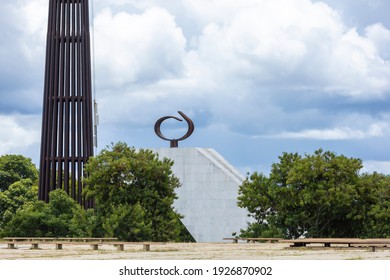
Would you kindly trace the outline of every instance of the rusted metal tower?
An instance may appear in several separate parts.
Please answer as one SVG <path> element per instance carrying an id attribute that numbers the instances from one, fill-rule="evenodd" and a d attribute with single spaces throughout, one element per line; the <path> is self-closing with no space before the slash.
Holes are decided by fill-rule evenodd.
<path id="1" fill-rule="evenodd" d="M 46 55 L 42 125 L 40 161 L 39 190 L 39 200 L 48 201 L 50 191 L 61 188 L 65 190 L 69 195 L 82 205 L 89 207 L 88 202 L 84 201 L 82 197 L 84 165 L 89 157 L 93 155 L 93 140 L 91 62 L 89 25 L 89 13 L 88 0 L 49 0 L 49 8 Z"/>

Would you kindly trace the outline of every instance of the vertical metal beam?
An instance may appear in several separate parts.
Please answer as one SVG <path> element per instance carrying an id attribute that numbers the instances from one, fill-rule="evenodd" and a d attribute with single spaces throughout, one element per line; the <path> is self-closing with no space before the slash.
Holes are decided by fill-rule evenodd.
<path id="1" fill-rule="evenodd" d="M 84 201 L 82 196 L 84 169 L 84 165 L 93 153 L 93 129 L 91 67 L 88 0 L 49 0 L 49 8 L 44 89 L 42 120 L 42 128 L 39 185 L 39 199 L 48 201 L 50 191 L 61 188 L 82 205 L 89 207 L 89 202 Z"/>
<path id="2" fill-rule="evenodd" d="M 76 128 L 74 123 L 75 115 L 76 111 L 75 110 L 76 105 L 75 105 L 76 85 L 76 74 L 77 70 L 76 59 L 76 46 L 78 42 L 77 36 L 78 36 L 77 30 L 76 19 L 76 13 L 77 9 L 75 4 L 75 0 L 71 3 L 73 4 L 72 11 L 72 24 L 73 28 L 72 33 L 72 75 L 71 77 L 73 82 L 71 88 L 73 95 L 69 97 L 70 107 L 70 148 L 69 152 L 70 152 L 69 158 L 70 162 L 70 173 L 71 171 L 70 178 L 70 187 L 71 185 L 70 193 L 71 197 L 75 199 L 76 172 L 75 167 L 76 167 L 74 154 L 76 154 L 75 144 L 76 134 Z"/>

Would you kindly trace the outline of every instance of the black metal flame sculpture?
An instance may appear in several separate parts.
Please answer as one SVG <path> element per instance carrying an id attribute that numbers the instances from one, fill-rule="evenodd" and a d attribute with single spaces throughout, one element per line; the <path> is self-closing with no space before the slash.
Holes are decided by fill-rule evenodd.
<path id="1" fill-rule="evenodd" d="M 173 148 L 177 148 L 178 146 L 178 142 L 186 139 L 193 133 L 194 129 L 194 124 L 191 119 L 182 112 L 178 110 L 178 112 L 188 124 L 188 129 L 185 135 L 177 139 L 170 139 L 164 136 L 161 132 L 161 126 L 162 122 L 166 120 L 171 118 L 175 119 L 179 121 L 183 120 L 179 118 L 174 116 L 166 116 L 159 119 L 158 119 L 156 123 L 155 122 L 154 130 L 157 136 L 164 140 L 169 141 L 170 141 L 170 147 Z"/>

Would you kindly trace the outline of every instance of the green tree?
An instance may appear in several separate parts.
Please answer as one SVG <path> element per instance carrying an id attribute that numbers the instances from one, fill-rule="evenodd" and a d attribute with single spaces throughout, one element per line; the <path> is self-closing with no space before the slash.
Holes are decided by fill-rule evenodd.
<path id="1" fill-rule="evenodd" d="M 268 223 L 267 221 L 271 216 L 275 214 L 274 208 L 275 204 L 274 199 L 271 195 L 270 191 L 271 191 L 270 182 L 269 178 L 260 173 L 254 172 L 250 177 L 245 180 L 239 189 L 239 193 L 238 206 L 243 208 L 247 208 L 250 217 L 251 217 L 255 220 L 257 224 L 264 225 Z"/>
<path id="2" fill-rule="evenodd" d="M 261 174 L 254 173 L 239 187 L 238 206 L 247 208 L 250 214 L 256 220 L 246 230 L 242 230 L 241 235 L 255 234 L 262 235 L 272 233 L 276 235 L 280 233 L 287 238 L 296 238 L 301 236 L 314 237 L 360 237 L 372 235 L 379 236 L 384 236 L 389 233 L 388 222 L 389 212 L 389 181 L 387 177 L 375 176 L 359 176 L 359 170 L 363 167 L 360 159 L 350 158 L 320 149 L 312 155 L 306 155 L 302 157 L 297 154 L 285 153 L 279 157 L 280 162 L 272 165 L 271 172 L 269 178 Z"/>
<path id="3" fill-rule="evenodd" d="M 9 222 L 5 224 L 3 231 L 1 233 L 2 236 L 32 236 L 37 237 L 50 236 L 48 227 L 47 222 L 47 218 L 46 203 L 42 201 L 37 201 L 35 202 L 31 202 L 24 205 L 13 215 Z"/>
<path id="4" fill-rule="evenodd" d="M 30 179 L 34 183 L 38 180 L 38 172 L 36 166 L 32 162 L 30 158 L 27 158 L 21 155 L 4 155 L 0 157 L 0 191 L 6 191 L 10 185 L 22 179 Z"/>
<path id="5" fill-rule="evenodd" d="M 18 236 L 66 237 L 73 236 L 89 236 L 87 215 L 84 209 L 82 209 L 78 203 L 68 196 L 64 190 L 58 189 L 50 192 L 50 199 L 49 203 L 37 200 L 23 204 L 5 225 L 1 235 Z"/>
<path id="6" fill-rule="evenodd" d="M 10 185 L 8 189 L 0 193 L 0 229 L 9 221 L 10 221 L 20 207 L 21 208 L 25 203 L 36 201 L 38 193 L 38 186 L 34 185 L 31 179 L 23 179 Z"/>
<path id="7" fill-rule="evenodd" d="M 73 223 L 75 222 L 74 217 L 76 215 L 83 215 L 84 211 L 77 202 L 73 199 L 63 190 L 58 189 L 49 193 L 49 202 L 45 210 L 47 214 L 47 218 L 46 220 L 49 234 L 53 236 L 73 236 L 77 235 L 72 230 L 76 228 Z"/>
<path id="8" fill-rule="evenodd" d="M 276 197 L 283 197 L 287 199 L 287 203 L 279 203 L 278 208 L 278 222 L 283 226 L 291 227 L 292 231 L 289 234 L 293 233 L 295 237 L 303 235 L 308 235 L 314 237 L 347 237 L 351 234 L 355 234 L 351 220 L 348 216 L 357 197 L 356 185 L 358 181 L 358 172 L 362 167 L 361 160 L 337 155 L 329 151 L 325 152 L 321 149 L 314 152 L 314 155 L 307 155 L 294 163 L 288 173 L 287 179 L 284 183 L 286 184 L 286 188 L 275 188 L 274 191 Z M 289 191 L 286 197 L 286 189 Z"/>
<path id="9" fill-rule="evenodd" d="M 142 149 L 138 151 L 129 147 L 124 143 L 120 142 L 101 151 L 99 155 L 90 159 L 85 169 L 89 175 L 85 180 L 86 184 L 84 191 L 85 197 L 94 199 L 97 225 L 94 230 L 95 235 L 104 234 L 108 236 L 113 236 L 130 241 L 148 240 L 157 241 L 164 241 L 175 240 L 180 234 L 181 225 L 179 220 L 180 216 L 173 208 L 173 202 L 177 197 L 175 191 L 179 186 L 179 181 L 171 172 L 172 161 L 168 159 L 159 160 L 157 155 L 151 151 Z"/>
<path id="10" fill-rule="evenodd" d="M 143 207 L 138 203 L 134 205 L 127 204 L 123 205 L 117 205 L 105 219 L 103 225 L 105 232 L 110 236 L 114 236 L 121 240 L 128 240 L 137 241 L 148 240 L 152 240 L 153 238 L 152 222 L 151 221 L 146 225 L 145 212 Z"/>
<path id="11" fill-rule="evenodd" d="M 362 237 L 373 238 L 375 237 L 390 238 L 390 176 L 381 174 L 375 172 L 372 174 L 361 174 L 358 187 L 359 198 L 355 203 L 355 211 L 351 216 L 360 226 Z"/>

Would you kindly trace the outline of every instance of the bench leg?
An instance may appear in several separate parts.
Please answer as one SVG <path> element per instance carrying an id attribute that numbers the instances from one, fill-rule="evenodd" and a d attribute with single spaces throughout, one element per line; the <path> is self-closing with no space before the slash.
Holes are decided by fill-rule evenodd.
<path id="1" fill-rule="evenodd" d="M 15 246 L 15 244 L 13 243 L 8 243 L 7 246 L 8 249 L 16 249 Z"/>
<path id="2" fill-rule="evenodd" d="M 289 246 L 291 247 L 306 247 L 306 243 L 300 242 L 296 242 L 292 245 Z"/>
<path id="3" fill-rule="evenodd" d="M 150 251 L 150 244 L 143 244 L 143 251 Z"/>

